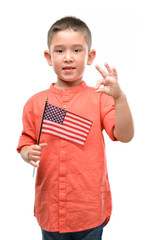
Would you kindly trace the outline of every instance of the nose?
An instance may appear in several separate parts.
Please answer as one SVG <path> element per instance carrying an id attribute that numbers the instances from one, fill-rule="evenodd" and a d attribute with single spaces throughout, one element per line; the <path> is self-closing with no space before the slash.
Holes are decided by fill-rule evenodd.
<path id="1" fill-rule="evenodd" d="M 73 57 L 71 52 L 69 51 L 67 51 L 65 55 L 64 60 L 66 62 L 73 62 Z"/>

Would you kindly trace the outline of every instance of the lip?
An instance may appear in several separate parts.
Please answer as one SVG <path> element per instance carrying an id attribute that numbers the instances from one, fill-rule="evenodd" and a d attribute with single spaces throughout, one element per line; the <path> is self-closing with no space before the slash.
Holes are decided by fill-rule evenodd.
<path id="1" fill-rule="evenodd" d="M 63 67 L 63 69 L 75 69 L 75 67 L 71 66 L 67 66 Z"/>
<path id="2" fill-rule="evenodd" d="M 66 66 L 62 68 L 66 73 L 71 73 L 75 68 L 76 67 L 70 66 Z"/>

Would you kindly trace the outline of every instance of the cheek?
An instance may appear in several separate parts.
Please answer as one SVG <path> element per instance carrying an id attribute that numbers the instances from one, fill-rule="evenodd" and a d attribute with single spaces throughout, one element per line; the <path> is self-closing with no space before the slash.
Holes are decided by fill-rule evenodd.
<path id="1" fill-rule="evenodd" d="M 81 66 L 85 66 L 87 64 L 87 60 L 88 58 L 86 54 L 85 54 L 81 55 L 81 57 L 79 58 L 79 62 Z"/>
<path id="2" fill-rule="evenodd" d="M 57 59 L 54 60 L 52 57 L 52 65 L 55 72 L 58 71 L 61 65 L 59 59 L 55 60 Z"/>
<path id="3" fill-rule="evenodd" d="M 84 70 L 86 66 L 87 60 L 85 59 L 81 59 L 79 62 L 79 68 L 80 70 Z"/>

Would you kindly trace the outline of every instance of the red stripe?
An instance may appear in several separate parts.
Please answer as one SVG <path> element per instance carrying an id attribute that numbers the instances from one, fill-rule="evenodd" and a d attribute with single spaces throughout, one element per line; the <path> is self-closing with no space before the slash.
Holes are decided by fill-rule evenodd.
<path id="1" fill-rule="evenodd" d="M 87 130 L 89 130 L 91 129 L 84 126 L 77 123 L 75 123 L 71 121 L 66 119 L 66 116 L 64 120 L 64 121 L 74 124 L 78 126 L 82 127 Z M 64 126 L 64 123 L 63 124 Z"/>
<path id="2" fill-rule="evenodd" d="M 60 128 L 62 130 L 75 134 L 82 137 L 87 138 L 87 136 L 83 136 L 82 134 L 71 131 L 72 130 L 65 129 L 59 126 L 53 125 L 55 124 L 48 123 L 44 123 L 44 124 L 49 126 L 53 126 L 57 128 Z M 45 128 L 44 125 L 43 128 Z M 50 127 L 49 129 L 51 130 Z M 87 133 L 87 135 L 88 135 L 88 134 Z"/>
<path id="3" fill-rule="evenodd" d="M 88 132 L 85 132 L 85 131 L 75 127 L 68 125 L 64 123 L 63 124 L 63 126 L 66 126 L 79 131 L 83 133 L 88 134 Z M 72 130 L 65 129 L 61 127 L 62 126 L 60 123 L 60 126 L 54 125 L 56 124 L 50 123 L 48 123 L 44 121 L 42 122 L 51 126 L 57 127 L 63 129 L 67 131 L 71 131 Z M 81 134 L 77 133 L 79 135 Z M 83 136 L 85 137 L 86 137 L 88 136 Z M 88 130 L 89 130 L 89 129 L 88 128 Z M 84 135 L 81 135 L 82 136 Z"/>
<path id="4" fill-rule="evenodd" d="M 82 146 L 85 144 L 82 144 L 70 139 L 65 139 L 67 140 L 73 143 L 76 143 L 81 145 Z M 49 134 L 55 136 L 53 137 L 58 137 L 58 136 L 50 133 L 44 132 L 42 133 L 45 134 Z M 64 139 L 66 138 L 61 137 L 59 138 Z"/>
<path id="5" fill-rule="evenodd" d="M 72 126 L 65 123 L 63 123 L 63 127 L 64 126 L 70 127 L 74 129 L 82 132 L 86 134 L 88 134 L 88 132 L 75 127 L 76 126 Z M 85 129 L 89 131 L 91 129 Z M 67 121 L 67 120 L 66 119 L 66 121 Z M 77 124 L 76 123 L 76 125 L 77 125 Z"/>
<path id="6" fill-rule="evenodd" d="M 75 114 L 71 113 L 73 112 L 67 111 L 66 112 L 76 116 L 79 117 L 81 116 L 78 115 L 74 113 Z M 86 120 L 92 122 L 90 123 L 94 123 L 92 121 L 87 119 L 88 118 L 80 117 L 82 118 Z"/>
<path id="7" fill-rule="evenodd" d="M 67 117 L 80 122 L 86 125 L 91 126 L 93 124 L 87 123 L 85 122 L 80 119 L 75 118 L 68 115 L 65 116 Z M 79 115 L 78 117 L 80 118 Z M 87 121 L 89 121 L 88 119 Z"/>
<path id="8" fill-rule="evenodd" d="M 42 127 L 42 131 L 44 129 L 51 131 L 53 131 L 60 134 L 60 133 L 65 136 L 70 137 L 74 139 L 78 140 L 82 142 L 85 142 L 87 140 L 83 140 L 77 137 L 72 136 L 61 132 L 56 130 L 45 127 Z M 50 133 L 51 134 L 53 135 L 53 133 Z M 49 135 L 49 132 L 47 132 L 48 133 Z"/>

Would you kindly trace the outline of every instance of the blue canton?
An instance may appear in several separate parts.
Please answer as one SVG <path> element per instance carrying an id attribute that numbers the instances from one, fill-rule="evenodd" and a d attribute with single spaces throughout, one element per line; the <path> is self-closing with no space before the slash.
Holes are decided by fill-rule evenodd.
<path id="1" fill-rule="evenodd" d="M 52 105 L 51 104 L 47 104 L 44 116 L 44 119 L 47 120 L 57 123 L 62 125 L 66 114 L 66 110 L 60 108 Z"/>

